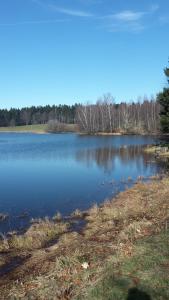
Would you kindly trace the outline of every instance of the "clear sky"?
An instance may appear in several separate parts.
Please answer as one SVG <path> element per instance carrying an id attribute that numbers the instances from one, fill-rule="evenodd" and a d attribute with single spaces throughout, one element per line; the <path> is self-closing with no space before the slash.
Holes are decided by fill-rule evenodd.
<path id="1" fill-rule="evenodd" d="M 136 100 L 138 96 L 150 95 L 155 94 L 162 89 L 165 83 L 165 78 L 163 74 L 163 69 L 167 64 L 169 53 L 169 0 L 163 0 L 54 0 L 0 0 L 0 107 L 16 107 L 51 104 L 71 104 L 77 102 L 93 102 L 104 93 L 110 92 L 117 102 L 122 101 Z"/>

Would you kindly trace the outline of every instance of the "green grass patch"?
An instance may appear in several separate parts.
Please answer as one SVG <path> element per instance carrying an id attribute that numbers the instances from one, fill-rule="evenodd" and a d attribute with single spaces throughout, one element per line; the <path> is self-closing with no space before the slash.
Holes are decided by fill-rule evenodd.
<path id="1" fill-rule="evenodd" d="M 54 131 L 56 130 L 49 130 L 49 128 L 48 124 L 37 124 L 33 125 L 26 125 L 22 126 L 4 127 L 0 127 L 0 132 L 18 132 L 23 133 L 21 132 L 40 133 L 50 133 L 67 132 L 78 132 L 78 128 L 76 124 L 62 124 L 63 128 L 59 128 L 61 129 Z"/>
<path id="2" fill-rule="evenodd" d="M 37 124 L 33 125 L 28 125 L 22 126 L 6 127 L 0 127 L 0 132 L 27 132 L 40 133 L 44 133 L 46 131 L 47 125 L 45 124 Z"/>
<path id="3" fill-rule="evenodd" d="M 152 237 L 148 237 L 140 240 L 135 244 L 133 256 L 129 258 L 116 257 L 110 260 L 105 269 L 104 274 L 97 284 L 84 295 L 77 298 L 79 300 L 85 299 L 86 300 L 125 300 L 123 299 L 134 300 L 144 299 L 151 300 L 164 300 L 169 299 L 169 231 Z"/>

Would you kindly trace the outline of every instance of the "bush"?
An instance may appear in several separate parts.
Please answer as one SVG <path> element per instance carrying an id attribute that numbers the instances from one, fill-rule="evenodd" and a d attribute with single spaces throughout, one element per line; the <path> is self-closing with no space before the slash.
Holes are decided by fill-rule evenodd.
<path id="1" fill-rule="evenodd" d="M 51 132 L 55 133 L 60 132 L 65 132 L 66 128 L 66 125 L 63 123 L 61 123 L 57 120 L 50 120 L 47 125 L 47 132 Z"/>

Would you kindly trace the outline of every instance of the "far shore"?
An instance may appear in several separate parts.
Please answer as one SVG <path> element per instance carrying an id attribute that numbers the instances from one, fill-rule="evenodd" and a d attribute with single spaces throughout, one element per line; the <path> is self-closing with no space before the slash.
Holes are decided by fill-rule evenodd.
<path id="1" fill-rule="evenodd" d="M 18 126 L 4 127 L 0 127 L 0 133 L 25 133 L 42 134 L 60 133 L 62 133 L 77 132 L 77 128 L 76 125 L 72 124 L 65 124 L 65 130 L 58 132 L 53 132 L 49 130 L 48 129 L 48 125 L 46 124 L 35 124 L 33 125 L 28 125 Z"/>
<path id="2" fill-rule="evenodd" d="M 0 127 L 0 132 L 13 133 L 29 133 L 44 134 L 48 132 L 46 130 L 47 126 L 46 124 L 39 124 L 35 125 L 37 124 L 33 125 L 18 126 L 4 127 Z"/>
<path id="3" fill-rule="evenodd" d="M 77 125 L 78 124 L 64 124 L 64 129 L 61 131 L 56 131 L 56 132 L 48 130 L 48 125 L 46 124 L 35 124 L 33 125 L 14 126 L 6 127 L 0 127 L 0 133 L 26 133 L 41 134 L 70 133 L 75 133 L 80 135 L 97 136 L 115 136 L 132 135 L 149 136 L 168 137 L 168 135 L 161 134 L 160 132 L 154 133 L 155 132 L 149 133 L 136 133 L 128 132 L 130 133 L 124 132 L 95 132 L 97 133 L 84 132 L 80 131 Z"/>
<path id="4" fill-rule="evenodd" d="M 24 131 L 17 130 L 19 131 L 15 130 L 0 130 L 0 133 L 22 133 L 20 134 L 25 133 L 39 134 L 37 135 L 41 134 L 39 135 L 44 134 L 51 134 L 49 132 L 41 131 L 34 131 L 22 130 Z"/>

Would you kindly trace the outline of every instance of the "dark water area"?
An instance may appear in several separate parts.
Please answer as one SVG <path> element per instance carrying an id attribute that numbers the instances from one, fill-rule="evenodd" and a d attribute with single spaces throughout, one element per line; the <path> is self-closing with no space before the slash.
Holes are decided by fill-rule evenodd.
<path id="1" fill-rule="evenodd" d="M 31 218 L 48 216 L 52 216 L 59 210 L 65 217 L 76 209 L 86 210 L 95 203 L 100 203 L 106 198 L 111 198 L 119 192 L 129 187 L 137 180 L 138 176 L 142 176 L 147 178 L 162 171 L 165 164 L 155 161 L 151 154 L 144 153 L 144 147 L 150 144 L 157 143 L 158 139 L 154 137 L 144 136 L 81 136 L 74 134 L 41 135 L 16 133 L 0 133 L 0 213 L 5 213 L 9 214 L 9 218 L 5 221 L 0 223 L 0 232 L 4 232 L 21 229 L 28 224 Z"/>

